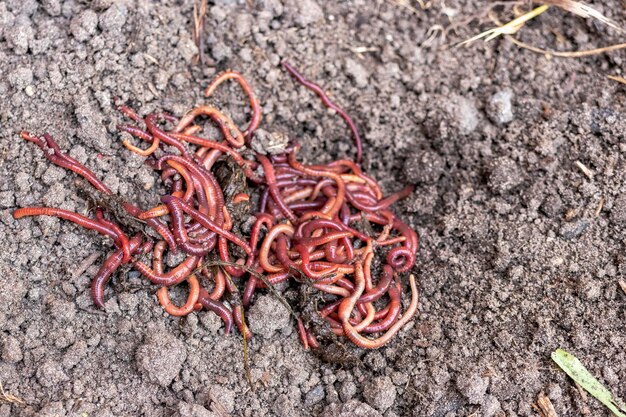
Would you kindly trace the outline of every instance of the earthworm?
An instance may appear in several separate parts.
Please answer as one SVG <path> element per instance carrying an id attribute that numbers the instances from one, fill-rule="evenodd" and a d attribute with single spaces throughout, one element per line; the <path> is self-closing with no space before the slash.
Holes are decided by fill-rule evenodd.
<path id="1" fill-rule="evenodd" d="M 295 215 L 286 205 L 276 185 L 276 180 L 273 166 L 268 158 L 263 155 L 258 154 L 257 157 L 263 168 L 269 192 L 273 199 L 284 216 L 293 224 L 297 224 L 297 219 Z"/>
<path id="2" fill-rule="evenodd" d="M 30 216 L 39 216 L 43 215 L 61 218 L 72 222 L 87 229 L 94 230 L 102 234 L 110 237 L 115 241 L 120 242 L 119 237 L 116 232 L 106 225 L 98 221 L 67 210 L 57 208 L 43 207 L 27 207 L 16 209 L 13 213 L 13 218 L 18 219 Z"/>
<path id="3" fill-rule="evenodd" d="M 200 106 L 195 108 L 182 117 L 173 132 L 179 133 L 197 117 L 201 115 L 207 116 L 215 122 L 222 132 L 226 141 L 231 144 L 235 148 L 239 148 L 245 145 L 245 140 L 243 135 L 230 119 L 216 108 L 211 106 Z"/>
<path id="4" fill-rule="evenodd" d="M 255 291 L 294 278 L 297 283 L 309 285 L 332 299 L 317 312 L 329 323 L 334 334 L 346 336 L 359 347 L 376 348 L 385 344 L 416 313 L 417 293 L 414 275 L 409 277 L 412 296 L 410 305 L 402 315 L 400 278 L 415 265 L 419 239 L 416 232 L 398 218 L 389 207 L 412 192 L 411 186 L 384 197 L 377 182 L 363 173 L 360 165 L 362 147 L 356 126 L 346 113 L 332 102 L 319 86 L 307 80 L 286 62 L 283 67 L 298 81 L 318 95 L 326 106 L 338 112 L 352 132 L 357 153 L 356 161 L 339 160 L 324 164 L 305 164 L 296 159 L 300 146 L 296 143 L 289 144 L 282 154 L 266 156 L 247 151 L 262 116 L 259 103 L 246 80 L 237 72 L 229 71 L 218 76 L 205 91 L 208 97 L 227 79 L 237 80 L 250 101 L 251 113 L 249 124 L 243 132 L 222 111 L 210 106 L 197 106 L 179 120 L 166 113 L 154 112 L 143 118 L 125 105 L 119 110 L 139 126 L 119 125 L 118 129 L 151 144 L 146 150 L 138 148 L 128 142 L 123 143 L 131 151 L 147 157 L 146 164 L 160 172 L 161 181 L 168 191 L 161 197 L 161 204 L 145 211 L 128 202 L 119 200 L 126 212 L 157 232 L 162 238 L 156 245 L 139 233 L 129 240 L 120 226 L 104 217 L 102 208 L 96 208 L 95 220 L 61 209 L 28 207 L 14 211 L 15 219 L 29 215 L 52 215 L 67 219 L 111 237 L 117 248 L 105 261 L 92 282 L 91 294 L 97 307 L 104 306 L 104 286 L 121 263 L 130 262 L 147 279 L 162 286 L 157 292 L 158 301 L 170 315 L 183 316 L 206 307 L 222 317 L 227 335 L 235 324 L 245 339 L 252 336 L 244 320 L 244 308 L 250 304 Z M 255 196 L 246 192 L 231 192 L 231 184 L 219 184 L 215 163 L 227 157 L 240 167 L 246 178 L 260 194 L 258 201 L 259 212 L 248 222 L 240 209 L 231 217 L 233 205 L 249 201 L 257 202 Z M 110 196 L 111 192 L 91 171 L 63 152 L 51 136 L 37 137 L 23 131 L 20 136 L 42 148 L 47 159 L 82 176 L 104 194 Z M 203 128 L 193 120 L 204 114 L 221 130 L 223 138 L 218 141 L 198 136 Z M 175 306 L 169 298 L 168 288 L 185 280 L 189 283 L 189 294 L 183 307 Z M 315 336 L 296 314 L 299 338 L 305 348 L 320 346 Z M 164 271 L 163 256 L 167 248 L 174 253 L 180 248 L 187 256 L 168 272 Z M 152 251 L 152 268 L 132 256 Z M 221 301 L 227 289 L 238 300 L 228 306 Z M 199 276 L 214 280 L 211 294 L 200 283 Z M 238 296 L 241 286 L 230 277 L 247 277 L 240 302 Z M 378 339 L 368 339 L 363 334 L 382 333 Z M 180 155 L 170 154 L 165 144 L 174 147 Z M 217 267 L 210 273 L 207 268 L 215 258 Z M 228 187 L 229 202 L 226 206 L 223 188 Z M 231 252 L 230 242 L 245 252 Z M 165 126 L 163 122 L 174 124 L 174 129 Z"/>
<path id="5" fill-rule="evenodd" d="M 188 256 L 182 263 L 167 273 L 159 273 L 150 268 L 142 262 L 138 261 L 134 262 L 134 266 L 138 271 L 152 282 L 159 285 L 166 286 L 174 285 L 179 283 L 189 276 L 196 266 L 199 260 L 199 258 L 195 256 Z"/>
<path id="6" fill-rule="evenodd" d="M 100 308 L 104 308 L 104 295 L 105 287 L 111 276 L 118 268 L 121 265 L 124 254 L 122 249 L 119 249 L 107 258 L 92 280 L 90 293 L 93 301 L 96 306 Z M 142 240 L 142 236 L 139 234 L 132 237 L 129 243 L 131 252 L 133 253 L 140 247 Z"/>
<path id="7" fill-rule="evenodd" d="M 225 327 L 224 331 L 225 335 L 229 334 L 232 328 L 233 322 L 233 317 L 231 312 L 224 304 L 219 301 L 211 299 L 207 291 L 201 287 L 198 300 L 201 305 L 206 309 L 214 312 L 219 315 L 222 319 L 224 323 Z"/>
<path id="8" fill-rule="evenodd" d="M 97 208 L 95 212 L 97 221 L 107 227 L 115 233 L 118 241 L 123 253 L 122 263 L 125 264 L 129 262 L 131 258 L 131 250 L 128 237 L 126 235 L 117 224 L 114 223 L 105 219 L 101 208 Z"/>
<path id="9" fill-rule="evenodd" d="M 157 297 L 160 303 L 164 308 L 167 313 L 173 316 L 185 316 L 192 312 L 199 297 L 200 289 L 198 281 L 195 275 L 191 275 L 187 280 L 189 287 L 189 294 L 186 302 L 182 307 L 178 307 L 173 304 L 169 297 L 168 291 L 168 287 L 161 287 L 157 292 Z"/>
<path id="10" fill-rule="evenodd" d="M 191 159 L 189 154 L 182 142 L 174 138 L 166 133 L 162 130 L 158 128 L 156 124 L 158 119 L 163 119 L 168 120 L 164 113 L 151 113 L 144 118 L 144 121 L 148 130 L 154 138 L 159 140 L 167 144 L 176 148 L 180 152 L 183 157 L 187 159 Z"/>
<path id="11" fill-rule="evenodd" d="M 252 138 L 254 132 L 258 127 L 261 121 L 262 115 L 262 110 L 260 105 L 249 84 L 241 74 L 235 71 L 227 71 L 218 75 L 208 86 L 205 91 L 205 97 L 208 97 L 213 94 L 217 87 L 223 82 L 229 79 L 235 79 L 239 84 L 244 92 L 248 97 L 251 109 L 251 118 L 248 126 L 243 133 L 247 143 L 249 144 Z"/>
<path id="12" fill-rule="evenodd" d="M 42 149 L 44 156 L 54 164 L 68 169 L 76 173 L 84 178 L 94 186 L 99 191 L 107 195 L 112 195 L 111 191 L 102 181 L 98 179 L 94 173 L 76 160 L 61 152 L 58 146 L 52 137 L 46 133 L 44 136 L 45 142 L 41 138 L 31 135 L 29 132 L 23 131 L 19 135 L 24 139 L 34 143 Z M 53 150 L 53 154 L 47 151 L 46 146 Z"/>
<path id="13" fill-rule="evenodd" d="M 412 273 L 409 277 L 409 284 L 410 282 L 412 296 L 410 305 L 399 320 L 394 323 L 384 335 L 376 339 L 369 339 L 361 336 L 347 320 L 342 322 L 344 332 L 347 337 L 356 345 L 363 348 L 376 349 L 386 344 L 414 315 L 417 310 L 418 300 L 418 292 L 414 276 Z M 350 299 L 351 302 L 355 300 Z"/>
<path id="14" fill-rule="evenodd" d="M 362 142 L 356 125 L 348 114 L 340 107 L 333 103 L 324 91 L 320 86 L 308 80 L 286 61 L 282 61 L 283 68 L 298 82 L 319 96 L 325 106 L 337 112 L 345 121 L 352 133 L 355 146 L 356 146 L 356 163 L 360 165 L 362 158 Z"/>

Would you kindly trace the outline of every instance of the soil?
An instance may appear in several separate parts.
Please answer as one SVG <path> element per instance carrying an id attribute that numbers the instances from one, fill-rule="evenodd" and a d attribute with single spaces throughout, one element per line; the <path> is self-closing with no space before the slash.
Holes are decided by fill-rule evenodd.
<path id="1" fill-rule="evenodd" d="M 558 416 L 609 415 L 597 401 L 581 392 L 550 359 L 550 353 L 560 346 L 574 354 L 619 397 L 626 398 L 626 295 L 619 284 L 625 273 L 626 185 L 626 87 L 606 75 L 624 75 L 625 51 L 574 59 L 554 58 L 520 49 L 505 38 L 458 49 L 450 46 L 491 26 L 484 13 L 489 3 L 463 0 L 434 1 L 430 8 L 414 12 L 392 1 L 325 2 L 310 0 L 213 1 L 209 4 L 203 46 L 204 64 L 194 63 L 193 1 L 0 0 L 0 378 L 4 391 L 24 400 L 24 404 L 0 403 L 0 416 L 416 416 L 535 416 L 533 405 L 542 391 L 552 400 Z M 71 155 L 92 169 L 117 194 L 146 208 L 156 203 L 160 183 L 143 159 L 125 150 L 115 126 L 123 120 L 113 104 L 117 98 L 144 113 L 162 108 L 178 116 L 204 101 L 203 88 L 217 72 L 229 68 L 242 72 L 254 87 L 265 109 L 262 128 L 301 142 L 305 161 L 324 162 L 353 154 L 349 133 L 341 120 L 278 67 L 284 58 L 321 85 L 356 119 L 364 136 L 364 167 L 389 193 L 413 183 L 416 191 L 395 210 L 420 233 L 421 245 L 414 271 L 420 283 L 419 314 L 390 344 L 376 351 L 353 350 L 356 361 L 332 362 L 301 348 L 294 327 L 273 295 L 259 294 L 246 317 L 256 335 L 248 345 L 253 392 L 244 375 L 242 339 L 236 334 L 224 337 L 220 319 L 204 311 L 183 319 L 167 316 L 155 300 L 155 289 L 134 272 L 123 271 L 108 285 L 106 310 L 95 309 L 89 296 L 89 280 L 112 247 L 110 241 L 67 222 L 45 217 L 15 221 L 10 214 L 17 206 L 48 205 L 88 213 L 90 203 L 76 187 L 76 175 L 51 165 L 34 146 L 18 138 L 18 131 L 50 132 Z M 522 29 L 518 39 L 540 47 L 565 51 L 589 49 L 625 41 L 616 29 L 552 8 Z M 243 125 L 247 112 L 245 96 L 232 84 L 221 89 L 212 100 Z M 610 0 L 593 5 L 625 28 L 626 13 L 623 1 Z M 444 37 L 428 30 L 451 26 Z M 503 21 L 512 15 L 497 8 Z"/>

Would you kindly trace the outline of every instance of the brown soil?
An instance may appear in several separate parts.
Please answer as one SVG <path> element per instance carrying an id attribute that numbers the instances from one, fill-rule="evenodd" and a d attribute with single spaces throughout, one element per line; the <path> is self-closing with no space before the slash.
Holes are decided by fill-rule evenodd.
<path id="1" fill-rule="evenodd" d="M 624 70 L 625 51 L 579 59 L 553 59 L 521 49 L 503 39 L 462 48 L 445 47 L 487 28 L 486 19 L 462 23 L 485 10 L 487 2 L 435 1 L 430 9 L 416 13 L 386 1 L 317 2 L 305 0 L 214 1 L 207 17 L 203 65 L 193 65 L 192 2 L 11 0 L 0 2 L 0 338 L 0 381 L 6 391 L 23 399 L 26 405 L 1 404 L 0 416 L 374 416 L 531 416 L 538 394 L 545 391 L 560 416 L 609 415 L 591 396 L 584 396 L 550 360 L 550 352 L 560 346 L 575 354 L 617 395 L 626 399 L 626 295 L 618 284 L 626 271 L 623 231 L 626 227 L 625 86 L 605 77 Z M 23 129 L 53 134 L 70 154 L 94 170 L 118 195 L 147 207 L 155 203 L 160 185 L 150 168 L 124 149 L 114 126 L 123 119 L 113 106 L 115 96 L 144 112 L 163 108 L 179 116 L 195 104 L 203 103 L 202 89 L 215 74 L 228 67 L 246 74 L 264 106 L 263 129 L 283 132 L 302 143 L 307 161 L 325 161 L 352 154 L 350 138 L 341 120 L 326 111 L 315 96 L 293 82 L 277 65 L 285 58 L 322 85 L 355 118 L 364 134 L 365 168 L 389 193 L 410 182 L 417 186 L 413 195 L 395 208 L 422 236 L 416 269 L 421 294 L 419 315 L 388 346 L 376 351 L 356 351 L 357 363 L 330 363 L 301 348 L 293 324 L 275 311 L 282 306 L 270 295 L 258 295 L 247 317 L 256 333 L 249 346 L 253 393 L 243 375 L 242 342 L 237 335 L 224 336 L 219 319 L 211 313 L 194 314 L 183 320 L 167 316 L 155 300 L 155 289 L 133 272 L 119 274 L 108 288 L 106 312 L 95 309 L 89 297 L 89 280 L 112 246 L 109 241 L 66 222 L 48 218 L 12 220 L 15 207 L 43 204 L 86 212 L 89 204 L 75 187 L 76 175 L 50 165 L 32 145 L 20 140 L 15 133 Z M 552 9 L 525 27 L 519 38 L 540 47 L 577 51 L 622 42 L 623 36 L 601 24 Z M 248 107 L 235 86 L 223 88 L 214 100 L 243 124 Z M 611 0 L 594 4 L 624 28 L 626 15 L 623 1 Z M 460 22 L 447 36 L 428 43 L 430 27 Z M 86 271 L 76 270 L 93 253 L 103 254 Z M 298 293 L 287 287 L 284 295 L 293 301 Z M 594 174 L 587 176 L 576 163 L 580 162 Z"/>

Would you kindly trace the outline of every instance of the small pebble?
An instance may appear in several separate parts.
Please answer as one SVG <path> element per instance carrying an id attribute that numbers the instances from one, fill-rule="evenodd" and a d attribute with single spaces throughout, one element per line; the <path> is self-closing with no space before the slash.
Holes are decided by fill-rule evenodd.
<path id="1" fill-rule="evenodd" d="M 493 95 L 489 100 L 486 111 L 489 118 L 492 122 L 498 125 L 503 125 L 511 122 L 514 118 L 512 104 L 513 93 L 509 90 L 503 90 Z"/>

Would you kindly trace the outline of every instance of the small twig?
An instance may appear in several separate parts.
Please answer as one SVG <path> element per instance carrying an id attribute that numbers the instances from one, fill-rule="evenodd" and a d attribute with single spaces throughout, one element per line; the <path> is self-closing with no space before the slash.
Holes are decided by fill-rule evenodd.
<path id="1" fill-rule="evenodd" d="M 578 168 L 579 168 L 581 172 L 591 180 L 593 180 L 593 178 L 594 174 L 592 170 L 587 167 L 581 162 L 577 160 L 575 163 Z"/>
<path id="2" fill-rule="evenodd" d="M 0 383 L 0 402 L 10 403 L 12 404 L 16 404 L 20 406 L 27 406 L 26 402 L 22 399 L 12 394 L 5 391 L 1 382 Z"/>
<path id="3" fill-rule="evenodd" d="M 211 406 L 212 410 L 213 411 L 221 417 L 231 417 L 231 415 L 227 412 L 225 408 L 221 403 L 213 394 L 210 390 L 209 392 L 209 397 L 212 402 Z"/>
<path id="4" fill-rule="evenodd" d="M 100 256 L 100 253 L 94 252 L 82 261 L 71 274 L 71 280 L 75 280 L 83 274 Z"/>
<path id="5" fill-rule="evenodd" d="M 251 390 L 254 392 L 255 390 L 252 380 L 250 367 L 248 357 L 248 347 L 247 342 L 246 335 L 244 331 L 242 331 L 243 350 L 244 372 L 245 375 Z M 230 283 L 230 287 L 235 290 L 231 293 L 236 299 L 237 305 L 233 305 L 233 309 L 237 308 L 241 308 L 241 318 L 244 328 L 245 326 L 245 318 L 244 309 L 242 305 L 242 301 L 238 290 L 232 279 L 231 275 L 223 268 L 220 268 Z"/>
<path id="6" fill-rule="evenodd" d="M 610 52 L 626 48 L 626 43 L 618 44 L 589 50 L 575 51 L 564 52 L 541 49 L 525 43 L 507 34 L 506 38 L 516 45 L 520 47 L 531 51 L 549 56 L 565 58 L 577 58 L 601 54 L 603 53 Z"/>
<path id="7" fill-rule="evenodd" d="M 623 292 L 626 294 L 626 281 L 622 280 L 619 280 L 619 284 Z"/>
<path id="8" fill-rule="evenodd" d="M 604 206 L 605 202 L 605 198 L 603 197 L 602 196 L 594 212 L 594 217 L 598 217 L 600 214 Z"/>
<path id="9" fill-rule="evenodd" d="M 612 75 L 608 75 L 607 78 L 611 79 L 611 80 L 619 82 L 623 84 L 626 84 L 626 78 L 619 76 Z"/>
<path id="10" fill-rule="evenodd" d="M 198 49 L 198 55 L 194 56 L 193 63 L 196 64 L 198 63 L 203 64 L 204 62 L 204 37 L 203 35 L 205 23 L 205 17 L 207 12 L 208 6 L 208 0 L 201 0 L 199 7 L 194 3 L 193 20 L 194 20 L 193 35 L 194 41 Z"/>

